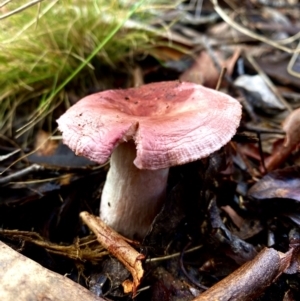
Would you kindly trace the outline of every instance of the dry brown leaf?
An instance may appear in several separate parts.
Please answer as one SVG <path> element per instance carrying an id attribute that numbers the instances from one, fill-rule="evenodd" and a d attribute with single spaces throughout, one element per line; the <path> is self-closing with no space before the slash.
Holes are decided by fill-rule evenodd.
<path id="1" fill-rule="evenodd" d="M 283 124 L 283 129 L 286 133 L 286 136 L 284 140 L 277 148 L 271 156 L 266 159 L 265 165 L 267 170 L 270 171 L 275 169 L 285 162 L 285 161 L 294 150 L 296 149 L 300 142 L 300 107 L 291 113 L 285 120 Z"/>
<path id="2" fill-rule="evenodd" d="M 202 50 L 196 59 L 193 65 L 188 69 L 180 76 L 180 80 L 185 81 L 191 82 L 203 85 L 210 88 L 216 88 L 217 83 L 220 76 L 220 71 L 215 65 L 215 63 L 212 58 L 207 51 Z M 224 52 L 218 51 L 214 52 L 214 56 L 221 68 L 223 67 L 227 69 L 227 74 L 231 75 L 235 64 L 240 54 L 240 49 L 236 48 L 233 54 L 227 59 L 224 58 Z"/>
<path id="3" fill-rule="evenodd" d="M 63 276 L 48 270 L 37 263 L 15 251 L 0 241 L 0 300 L 11 301 L 25 301 L 29 300 L 34 301 L 46 300 L 53 301 L 72 301 L 76 300 L 95 301 L 104 301 L 104 299 L 96 296 L 83 287 L 69 279 Z"/>
<path id="4" fill-rule="evenodd" d="M 50 134 L 42 130 L 39 130 L 36 135 L 35 137 L 34 148 L 37 149 L 36 155 L 43 156 L 49 156 L 53 154 L 54 154 L 55 151 L 59 142 L 52 140 L 49 139 L 50 135 Z"/>
<path id="5" fill-rule="evenodd" d="M 218 22 L 210 27 L 207 31 L 206 33 L 208 37 L 224 44 L 229 44 L 230 41 L 234 41 L 236 43 L 241 43 L 245 42 L 245 43 L 253 40 L 252 38 L 245 35 L 239 31 L 238 31 L 231 26 L 229 25 L 225 22 Z"/>
<path id="6" fill-rule="evenodd" d="M 252 198 L 263 201 L 273 199 L 289 199 L 300 203 L 300 166 L 295 165 L 289 167 L 283 168 L 270 172 L 264 176 L 251 187 L 248 191 L 247 195 Z M 283 213 L 287 213 L 289 211 L 286 200 L 283 200 L 278 208 L 279 212 Z"/>
<path id="7" fill-rule="evenodd" d="M 240 216 L 237 213 L 233 208 L 228 205 L 224 206 L 222 206 L 221 209 L 225 211 L 230 217 L 232 221 L 238 228 L 242 228 L 242 227 L 245 222 L 245 220 Z"/>
<path id="8" fill-rule="evenodd" d="M 169 61 L 169 60 L 173 61 L 177 61 L 181 59 L 182 59 L 183 55 L 182 51 L 176 50 L 178 49 L 162 46 L 157 46 L 151 50 L 151 54 L 156 58 L 162 61 Z"/>
<path id="9" fill-rule="evenodd" d="M 216 85 L 219 75 L 219 73 L 214 64 L 211 58 L 206 51 L 201 51 L 199 55 L 197 57 L 193 65 L 188 69 L 180 76 L 180 80 L 185 81 L 191 82 L 207 86 L 208 87 L 214 88 Z"/>
<path id="10" fill-rule="evenodd" d="M 130 286 L 132 292 L 134 296 L 138 287 L 143 276 L 144 272 L 142 265 L 142 260 L 146 258 L 144 255 L 139 253 L 127 243 L 123 237 L 105 224 L 100 218 L 92 215 L 87 212 L 81 212 L 80 216 L 87 225 L 95 234 L 99 242 L 126 267 L 131 274 L 133 278 L 133 282 L 131 286 L 128 281 L 125 283 L 126 293 L 130 292 Z"/>
<path id="11" fill-rule="evenodd" d="M 269 52 L 263 53 L 260 55 L 256 55 L 255 58 L 260 67 L 267 75 L 275 80 L 281 85 L 285 87 L 289 87 L 293 86 L 297 88 L 299 87 L 299 78 L 289 73 L 287 67 L 290 61 L 290 56 L 288 56 L 282 52 L 277 52 L 271 51 L 273 52 L 267 51 Z"/>

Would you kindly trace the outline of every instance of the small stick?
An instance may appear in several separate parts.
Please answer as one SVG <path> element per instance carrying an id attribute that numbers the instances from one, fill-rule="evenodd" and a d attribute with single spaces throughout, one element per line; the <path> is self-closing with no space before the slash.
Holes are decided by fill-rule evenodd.
<path id="1" fill-rule="evenodd" d="M 224 10 L 220 7 L 217 0 L 210 0 L 213 4 L 215 10 L 224 21 L 229 25 L 238 31 L 250 37 L 276 48 L 288 53 L 299 53 L 300 49 L 291 49 L 287 47 L 283 46 L 277 42 L 269 39 L 261 35 L 255 33 L 237 23 L 226 14 Z"/>
<path id="2" fill-rule="evenodd" d="M 43 1 L 45 0 L 34 0 L 21 6 L 12 11 L 9 12 L 1 16 L 0 15 L 0 20 L 2 20 L 9 17 L 26 9 L 34 5 Z M 3 4 L 9 3 L 7 2 Z"/>
<path id="3" fill-rule="evenodd" d="M 192 301 L 204 301 L 219 300 L 226 301 L 241 300 L 245 301 L 256 300 L 259 295 L 270 285 L 289 267 L 293 253 L 293 249 L 284 254 L 276 251 L 275 249 L 269 248 L 271 249 L 265 248 L 252 260 L 246 263 L 225 278 L 220 281 L 194 299 Z"/>
<path id="4" fill-rule="evenodd" d="M 218 79 L 218 81 L 215 89 L 218 91 L 219 91 L 222 81 L 226 73 L 227 69 L 226 67 L 222 67 L 220 75 Z"/>
<path id="5" fill-rule="evenodd" d="M 44 169 L 44 167 L 40 165 L 36 164 L 34 164 L 30 166 L 25 168 L 25 169 L 18 171 L 7 176 L 0 178 L 0 185 L 6 184 L 14 180 L 24 176 L 33 172 L 39 171 Z"/>
<path id="6" fill-rule="evenodd" d="M 21 149 L 17 149 L 8 154 L 0 156 L 0 161 L 3 161 L 9 158 L 15 154 L 21 151 Z"/>
<path id="7" fill-rule="evenodd" d="M 126 287 L 124 287 L 128 293 L 131 289 L 134 297 L 136 292 L 144 273 L 142 266 L 142 260 L 144 260 L 145 256 L 139 253 L 126 242 L 121 235 L 120 235 L 108 226 L 98 217 L 92 215 L 87 212 L 81 212 L 80 216 L 84 222 L 95 234 L 100 244 L 119 260 L 127 269 L 131 274 L 133 278 L 133 282 L 126 281 Z"/>
<path id="8" fill-rule="evenodd" d="M 264 134 L 274 134 L 278 135 L 285 136 L 285 131 L 284 131 L 280 129 L 270 129 L 264 128 L 254 125 L 250 124 L 246 124 L 241 127 L 241 129 L 250 132 Z"/>
<path id="9" fill-rule="evenodd" d="M 146 263 L 161 261 L 167 260 L 178 257 L 182 254 L 182 252 L 178 252 L 176 253 L 164 256 L 154 258 L 150 258 L 146 260 Z M 202 245 L 198 246 L 197 246 L 185 251 L 185 254 L 193 252 L 202 248 Z"/>
<path id="10" fill-rule="evenodd" d="M 263 151 L 261 139 L 261 133 L 257 132 L 256 135 L 257 133 L 258 141 L 258 145 L 260 156 L 261 163 L 263 170 L 264 173 L 267 173 L 268 172 L 266 167 L 265 165 L 265 161 Z"/>
<path id="11" fill-rule="evenodd" d="M 184 266 L 183 259 L 183 257 L 187 248 L 190 246 L 191 242 L 189 242 L 184 248 L 182 252 L 181 251 L 180 260 L 180 267 L 182 271 L 191 283 L 192 283 L 199 288 L 203 290 L 207 290 L 209 288 L 197 282 L 192 278 L 190 276 L 186 270 Z"/>

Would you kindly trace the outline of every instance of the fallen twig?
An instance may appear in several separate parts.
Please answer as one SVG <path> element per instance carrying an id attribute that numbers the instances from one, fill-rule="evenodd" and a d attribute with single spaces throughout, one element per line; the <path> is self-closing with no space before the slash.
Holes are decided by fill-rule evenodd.
<path id="1" fill-rule="evenodd" d="M 0 178 L 0 185 L 6 184 L 14 180 L 24 176 L 33 172 L 39 171 L 44 169 L 44 167 L 40 165 L 36 164 L 34 164 L 32 165 L 27 167 L 22 170 L 16 172 L 4 177 Z"/>
<path id="2" fill-rule="evenodd" d="M 240 25 L 230 18 L 219 5 L 217 0 L 211 0 L 214 6 L 215 11 L 216 11 L 225 22 L 238 31 L 242 33 L 255 39 L 279 49 L 288 53 L 300 53 L 300 48 L 299 50 L 297 46 L 296 49 L 292 49 L 284 46 L 277 42 L 269 39 L 261 35 L 259 35 L 244 27 Z"/>
<path id="3" fill-rule="evenodd" d="M 105 224 L 100 218 L 92 215 L 87 212 L 81 212 L 80 216 L 82 219 L 95 234 L 98 240 L 102 245 L 105 248 L 119 260 L 121 261 L 131 274 L 133 278 L 133 282 L 128 281 L 124 284 L 123 282 L 124 290 L 127 293 L 132 291 L 134 297 L 135 296 L 137 288 L 139 285 L 144 273 L 142 266 L 142 261 L 145 257 L 144 255 L 139 253 L 126 242 L 123 237 L 116 232 Z"/>
<path id="4" fill-rule="evenodd" d="M 252 260 L 243 265 L 231 274 L 213 286 L 192 301 L 209 301 L 213 300 L 224 301 L 248 301 L 253 300 L 258 296 L 289 267 L 293 252 L 293 249 L 285 254 L 278 252 L 274 249 L 269 249 L 265 248 Z"/>

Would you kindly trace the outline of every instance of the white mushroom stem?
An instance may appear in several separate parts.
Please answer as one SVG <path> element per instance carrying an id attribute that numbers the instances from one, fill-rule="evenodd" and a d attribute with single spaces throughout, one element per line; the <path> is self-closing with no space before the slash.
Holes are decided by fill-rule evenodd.
<path id="1" fill-rule="evenodd" d="M 147 234 L 154 219 L 162 207 L 166 194 L 166 188 L 169 169 L 150 170 L 142 170 L 137 168 L 133 163 L 136 156 L 136 148 L 134 143 L 131 141 L 119 145 L 114 151 L 111 157 L 110 166 L 102 193 L 100 209 L 100 218 L 108 225 L 121 234 L 127 237 L 141 239 Z"/>

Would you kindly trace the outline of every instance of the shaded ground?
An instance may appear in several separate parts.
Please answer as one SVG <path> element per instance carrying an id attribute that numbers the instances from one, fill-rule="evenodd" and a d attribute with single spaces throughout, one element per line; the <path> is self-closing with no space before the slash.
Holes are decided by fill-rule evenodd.
<path id="1" fill-rule="evenodd" d="M 233 300 L 299 300 L 298 252 L 300 215 L 299 207 L 300 185 L 299 158 L 300 120 L 299 67 L 298 56 L 292 53 L 298 49 L 298 39 L 292 36 L 300 31 L 298 1 L 275 2 L 244 1 L 242 6 L 239 1 L 227 1 L 223 3 L 204 1 L 200 17 L 195 6 L 183 14 L 180 22 L 175 24 L 172 29 L 174 45 L 186 50 L 188 54 L 184 54 L 175 47 L 156 47 L 156 55 L 134 55 L 130 68 L 123 63 L 107 71 L 113 79 L 104 89 L 126 87 L 155 81 L 172 80 L 192 81 L 212 88 L 216 87 L 238 99 L 243 106 L 243 116 L 238 132 L 229 144 L 206 159 L 170 169 L 168 185 L 168 197 L 164 208 L 156 219 L 152 229 L 140 246 L 135 246 L 138 251 L 146 256 L 144 264 L 145 274 L 135 300 L 192 300 L 205 290 L 229 275 L 241 265 L 253 259 L 265 247 L 272 248 L 283 253 L 295 248 L 291 261 L 295 267 L 293 271 L 279 268 L 280 272 L 267 274 L 264 269 L 253 269 L 253 291 L 261 281 L 261 275 L 266 274 L 269 280 L 266 290 L 248 299 L 241 297 Z M 124 293 L 120 284 L 131 275 L 122 265 L 102 248 L 79 218 L 79 213 L 85 211 L 99 215 L 99 201 L 108 166 L 99 167 L 94 163 L 74 155 L 69 149 L 55 140 L 44 142 L 51 127 L 44 125 L 43 129 L 34 134 L 35 145 L 24 149 L 17 147 L 23 141 L 6 136 L 0 137 L 0 168 L 3 173 L 0 179 L 0 202 L 1 240 L 46 267 L 70 278 L 109 300 L 130 300 L 132 295 Z M 235 284 L 222 287 L 224 300 L 229 300 L 230 290 Z M 65 109 L 62 105 L 55 111 L 52 126 Z M 171 21 L 174 11 L 164 16 L 166 22 Z M 30 153 L 41 141 L 45 143 L 34 153 Z M 266 263 L 271 269 L 276 263 L 275 259 Z M 73 94 L 75 89 L 69 88 L 68 94 Z M 224 66 L 228 70 L 221 76 Z M 249 289 L 241 286 L 240 291 Z M 95 92 L 92 85 L 89 90 Z"/>

